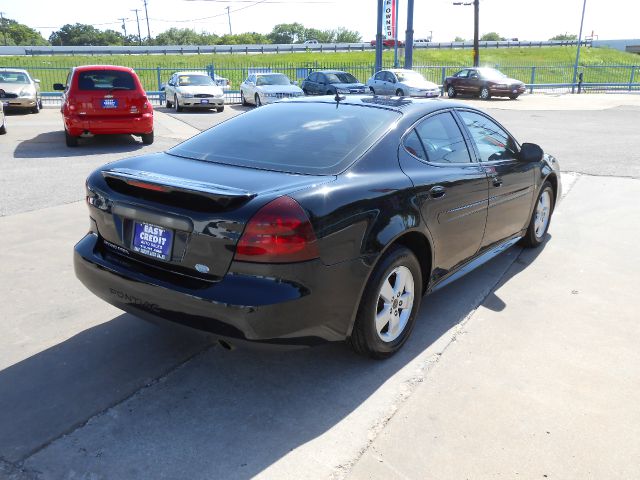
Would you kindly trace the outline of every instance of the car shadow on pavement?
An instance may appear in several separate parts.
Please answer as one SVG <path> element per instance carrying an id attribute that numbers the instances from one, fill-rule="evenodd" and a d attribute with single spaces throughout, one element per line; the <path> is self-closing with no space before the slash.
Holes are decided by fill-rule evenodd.
<path id="1" fill-rule="evenodd" d="M 399 375 L 407 387 L 417 372 L 439 357 L 468 317 L 498 285 L 508 281 L 531 263 L 542 249 L 522 255 L 520 247 L 515 247 L 461 279 L 424 299 L 414 332 L 402 351 L 386 361 L 374 361 L 355 355 L 342 344 L 331 344 L 303 350 L 274 352 L 243 348 L 231 352 L 212 346 L 195 333 L 155 326 L 126 314 L 92 328 L 0 372 L 0 457 L 16 462 L 42 449 L 25 463 L 25 467 L 45 472 L 48 478 L 68 478 L 73 471 L 104 479 L 171 478 L 250 478 L 318 436 L 328 434 L 348 416 L 352 415 L 393 377 L 419 356 L 422 363 Z M 369 412 L 363 422 L 375 422 L 389 404 Z M 309 458 L 309 473 L 323 459 L 320 451 L 317 458 Z M 356 431 L 360 447 L 367 443 L 366 435 Z M 177 365 L 168 376 L 155 380 Z"/>
<path id="2" fill-rule="evenodd" d="M 145 147 L 138 137 L 130 135 L 97 135 L 93 137 L 80 138 L 78 147 L 67 147 L 65 143 L 64 130 L 47 132 L 38 135 L 30 139 L 24 140 L 18 144 L 14 152 L 14 158 L 43 158 L 88 156 L 109 153 L 121 153 L 134 152 Z"/>

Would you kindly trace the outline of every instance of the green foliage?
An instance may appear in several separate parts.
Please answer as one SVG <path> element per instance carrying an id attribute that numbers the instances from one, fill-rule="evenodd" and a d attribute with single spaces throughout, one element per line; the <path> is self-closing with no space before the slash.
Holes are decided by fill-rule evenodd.
<path id="1" fill-rule="evenodd" d="M 343 27 L 338 27 L 335 31 L 335 42 L 340 43 L 357 43 L 362 41 L 362 38 L 359 32 L 349 30 Z"/>
<path id="2" fill-rule="evenodd" d="M 197 33 L 193 30 L 188 28 L 171 28 L 157 35 L 154 40 L 154 45 L 213 45 L 218 43 L 219 38 L 216 34 L 201 33 Z"/>
<path id="3" fill-rule="evenodd" d="M 577 36 L 578 35 L 565 33 L 566 34 L 560 34 L 553 37 L 548 40 L 555 41 L 553 40 L 562 41 L 575 41 L 577 40 Z"/>
<path id="4" fill-rule="evenodd" d="M 90 46 L 113 45 L 123 45 L 126 41 L 122 33 L 112 30 L 108 30 L 102 31 L 97 29 L 91 25 L 77 23 L 75 24 L 66 24 L 59 30 L 52 33 L 49 38 L 49 42 L 53 45 L 64 46 Z"/>
<path id="5" fill-rule="evenodd" d="M 464 38 L 457 36 L 456 36 L 454 40 L 454 42 L 465 42 L 466 40 Z"/>
<path id="6" fill-rule="evenodd" d="M 48 43 L 41 35 L 39 32 L 27 26 L 9 18 L 4 18 L 0 29 L 2 33 L 0 37 L 0 41 L 8 45 L 26 46 L 33 45 L 47 45 Z"/>
<path id="7" fill-rule="evenodd" d="M 484 34 L 480 37 L 480 41 L 502 41 L 506 40 L 505 38 L 500 36 L 498 33 L 494 32 L 491 32 Z"/>
<path id="8" fill-rule="evenodd" d="M 295 22 L 297 23 L 285 24 L 279 24 L 274 27 L 268 37 L 271 41 L 271 43 L 278 44 L 286 44 L 299 43 L 305 41 L 305 28 L 302 24 Z"/>

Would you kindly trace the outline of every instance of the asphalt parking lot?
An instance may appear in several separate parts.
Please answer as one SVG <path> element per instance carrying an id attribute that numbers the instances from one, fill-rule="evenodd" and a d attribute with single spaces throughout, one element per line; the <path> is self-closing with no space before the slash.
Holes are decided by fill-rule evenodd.
<path id="1" fill-rule="evenodd" d="M 487 109 L 522 141 L 537 142 L 561 161 L 565 194 L 552 221 L 548 241 L 537 251 L 524 251 L 515 246 L 481 268 L 424 300 L 416 328 L 404 350 L 386 362 L 373 362 L 356 356 L 341 344 L 287 352 L 238 349 L 229 353 L 198 333 L 155 327 L 96 299 L 75 279 L 71 262 L 72 247 L 88 228 L 83 186 L 86 175 L 101 164 L 127 156 L 162 150 L 246 108 L 228 106 L 223 113 L 156 111 L 156 142 L 149 147 L 128 136 L 88 139 L 75 149 L 66 148 L 58 110 L 46 109 L 38 115 L 8 114 L 8 134 L 0 138 L 0 235 L 0 479 L 239 479 L 255 477 L 280 479 L 499 478 L 640 478 L 640 398 L 639 301 L 640 256 L 635 253 L 640 221 L 640 95 L 537 96 L 533 94 L 514 102 L 462 100 Z"/>

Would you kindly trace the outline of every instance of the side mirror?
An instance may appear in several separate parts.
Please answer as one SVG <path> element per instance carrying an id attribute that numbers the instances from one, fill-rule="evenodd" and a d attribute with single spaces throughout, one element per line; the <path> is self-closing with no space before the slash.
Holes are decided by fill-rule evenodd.
<path id="1" fill-rule="evenodd" d="M 34 82 L 39 84 L 40 82 L 40 80 L 35 78 L 33 80 Z"/>
<path id="2" fill-rule="evenodd" d="M 544 153 L 542 149 L 539 145 L 531 143 L 523 143 L 520 150 L 519 155 L 519 159 L 524 162 L 538 162 L 542 160 Z"/>
<path id="3" fill-rule="evenodd" d="M 63 84 L 59 83 L 55 83 L 54 85 L 53 83 L 53 89 L 57 91 L 63 91 L 65 90 L 65 86 Z"/>
<path id="4" fill-rule="evenodd" d="M 295 80 L 291 83 L 294 85 L 298 86 L 299 84 L 298 80 Z"/>
<path id="5" fill-rule="evenodd" d="M 161 85 L 159 89 L 161 91 L 165 91 L 165 85 Z"/>

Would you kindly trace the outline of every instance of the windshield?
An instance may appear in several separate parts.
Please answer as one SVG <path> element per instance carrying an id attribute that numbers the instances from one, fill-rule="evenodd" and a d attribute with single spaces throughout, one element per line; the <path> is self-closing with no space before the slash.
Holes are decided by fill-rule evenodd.
<path id="1" fill-rule="evenodd" d="M 344 72 L 339 72 L 337 73 L 325 73 L 329 84 L 341 83 L 358 83 L 358 80 L 352 75 L 348 73 Z"/>
<path id="2" fill-rule="evenodd" d="M 391 110 L 355 105 L 329 103 L 289 102 L 278 103 L 247 112 L 211 128 L 171 149 L 167 153 L 183 157 L 231 165 L 302 174 L 334 175 L 342 171 L 371 147 L 394 123 L 400 117 L 399 113 Z"/>
<path id="3" fill-rule="evenodd" d="M 414 82 L 424 82 L 425 80 L 423 76 L 420 73 L 412 71 L 400 72 L 396 71 L 395 73 L 398 79 L 398 81 L 403 82 L 413 81 Z"/>
<path id="4" fill-rule="evenodd" d="M 30 82 L 26 74 L 19 72 L 8 72 L 0 72 L 0 83 L 21 84 L 29 84 Z"/>
<path id="5" fill-rule="evenodd" d="M 90 70 L 81 72 L 78 76 L 78 85 L 80 90 L 135 90 L 136 88 L 134 80 L 131 74 L 125 71 L 107 70 Z"/>
<path id="6" fill-rule="evenodd" d="M 495 69 L 491 68 L 480 68 L 482 69 L 478 69 L 478 70 L 483 78 L 494 79 L 498 79 L 507 78 L 507 76 L 501 72 Z"/>
<path id="7" fill-rule="evenodd" d="M 179 75 L 178 86 L 203 86 L 216 85 L 213 81 L 209 76 L 205 75 Z"/>
<path id="8" fill-rule="evenodd" d="M 289 78 L 282 74 L 276 74 L 274 75 L 262 75 L 257 77 L 256 85 L 260 86 L 269 85 L 290 85 Z"/>

